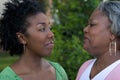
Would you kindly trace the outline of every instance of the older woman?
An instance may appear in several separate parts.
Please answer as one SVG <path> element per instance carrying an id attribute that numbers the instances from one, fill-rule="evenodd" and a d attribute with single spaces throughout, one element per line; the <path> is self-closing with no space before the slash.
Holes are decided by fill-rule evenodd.
<path id="1" fill-rule="evenodd" d="M 19 54 L 20 56 L 20 58 L 14 63 L 4 69 L 0 74 L 0 80 L 68 80 L 67 77 L 66 73 L 62 67 L 57 63 L 44 59 L 45 56 L 49 56 L 54 46 L 54 40 L 53 42 L 54 36 L 53 32 L 52 34 L 50 23 L 46 15 L 46 12 L 42 3 L 37 2 L 37 0 L 11 0 L 11 1 L 6 3 L 5 5 L 5 9 L 2 15 L 4 15 L 3 16 L 0 21 L 0 32 L 1 44 L 4 50 L 5 50 L 9 51 L 11 55 Z"/>
<path id="2" fill-rule="evenodd" d="M 91 55 L 95 57 L 95 59 L 92 59 L 87 61 L 83 64 L 79 70 L 76 80 L 120 80 L 120 1 L 109 1 L 105 2 L 102 2 L 94 11 L 90 17 L 89 22 L 88 20 L 88 24 L 84 29 L 84 49 L 90 53 Z"/>

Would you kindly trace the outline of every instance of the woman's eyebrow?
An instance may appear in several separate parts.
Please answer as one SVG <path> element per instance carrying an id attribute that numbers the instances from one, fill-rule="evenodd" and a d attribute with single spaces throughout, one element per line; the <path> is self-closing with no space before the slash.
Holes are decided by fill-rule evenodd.
<path id="1" fill-rule="evenodd" d="M 40 22 L 37 24 L 47 24 L 44 22 Z"/>
<path id="2" fill-rule="evenodd" d="M 37 25 L 41 24 L 42 25 L 50 25 L 52 23 L 48 22 L 50 23 L 40 22 L 38 23 L 37 24 Z"/>

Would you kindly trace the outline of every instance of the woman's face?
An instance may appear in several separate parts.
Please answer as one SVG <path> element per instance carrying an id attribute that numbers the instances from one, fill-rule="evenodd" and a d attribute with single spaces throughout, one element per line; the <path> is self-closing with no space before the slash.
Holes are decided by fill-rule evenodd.
<path id="1" fill-rule="evenodd" d="M 110 35 L 111 37 L 110 28 L 111 24 L 108 18 L 104 13 L 99 10 L 95 10 L 92 14 L 88 22 L 88 24 L 84 29 L 84 49 L 88 51 L 90 53 L 95 56 L 96 54 L 96 56 L 100 53 L 106 53 L 104 52 L 108 51 L 108 49 L 110 41 Z"/>
<path id="2" fill-rule="evenodd" d="M 45 56 L 51 55 L 49 54 L 51 53 L 53 46 L 54 48 L 53 38 L 54 40 L 54 34 L 52 33 L 50 23 L 46 15 L 42 13 L 39 13 L 35 15 L 28 18 L 27 17 L 27 21 L 31 24 L 30 25 L 27 30 L 28 35 L 26 37 L 26 42 L 27 40 L 26 44 L 26 48 L 25 48 L 27 53 L 35 54 L 36 56 L 36 54 L 42 57 Z"/>

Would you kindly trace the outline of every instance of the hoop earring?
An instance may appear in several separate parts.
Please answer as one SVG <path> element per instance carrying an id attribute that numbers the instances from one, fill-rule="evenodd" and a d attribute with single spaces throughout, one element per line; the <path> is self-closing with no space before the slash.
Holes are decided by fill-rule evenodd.
<path id="1" fill-rule="evenodd" d="M 116 41 L 112 41 L 111 43 L 110 41 L 109 50 L 110 55 L 111 57 L 113 52 L 116 57 Z"/>

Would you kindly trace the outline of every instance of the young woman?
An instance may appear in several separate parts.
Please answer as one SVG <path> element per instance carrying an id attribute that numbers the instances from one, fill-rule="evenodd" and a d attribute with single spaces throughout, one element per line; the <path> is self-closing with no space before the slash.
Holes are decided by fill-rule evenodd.
<path id="1" fill-rule="evenodd" d="M 5 9 L 2 15 L 3 16 L 0 21 L 0 32 L 1 44 L 4 50 L 9 51 L 11 55 L 18 54 L 20 55 L 20 58 L 14 63 L 9 66 L 6 67 L 0 74 L 0 80 L 68 80 L 67 77 L 66 73 L 62 67 L 57 63 L 49 61 L 43 58 L 50 55 L 52 50 L 54 46 L 54 35 L 51 30 L 50 22 L 47 17 L 45 12 L 46 12 L 44 8 L 43 3 L 40 3 L 35 0 L 11 0 L 11 1 L 6 3 L 5 5 Z"/>

